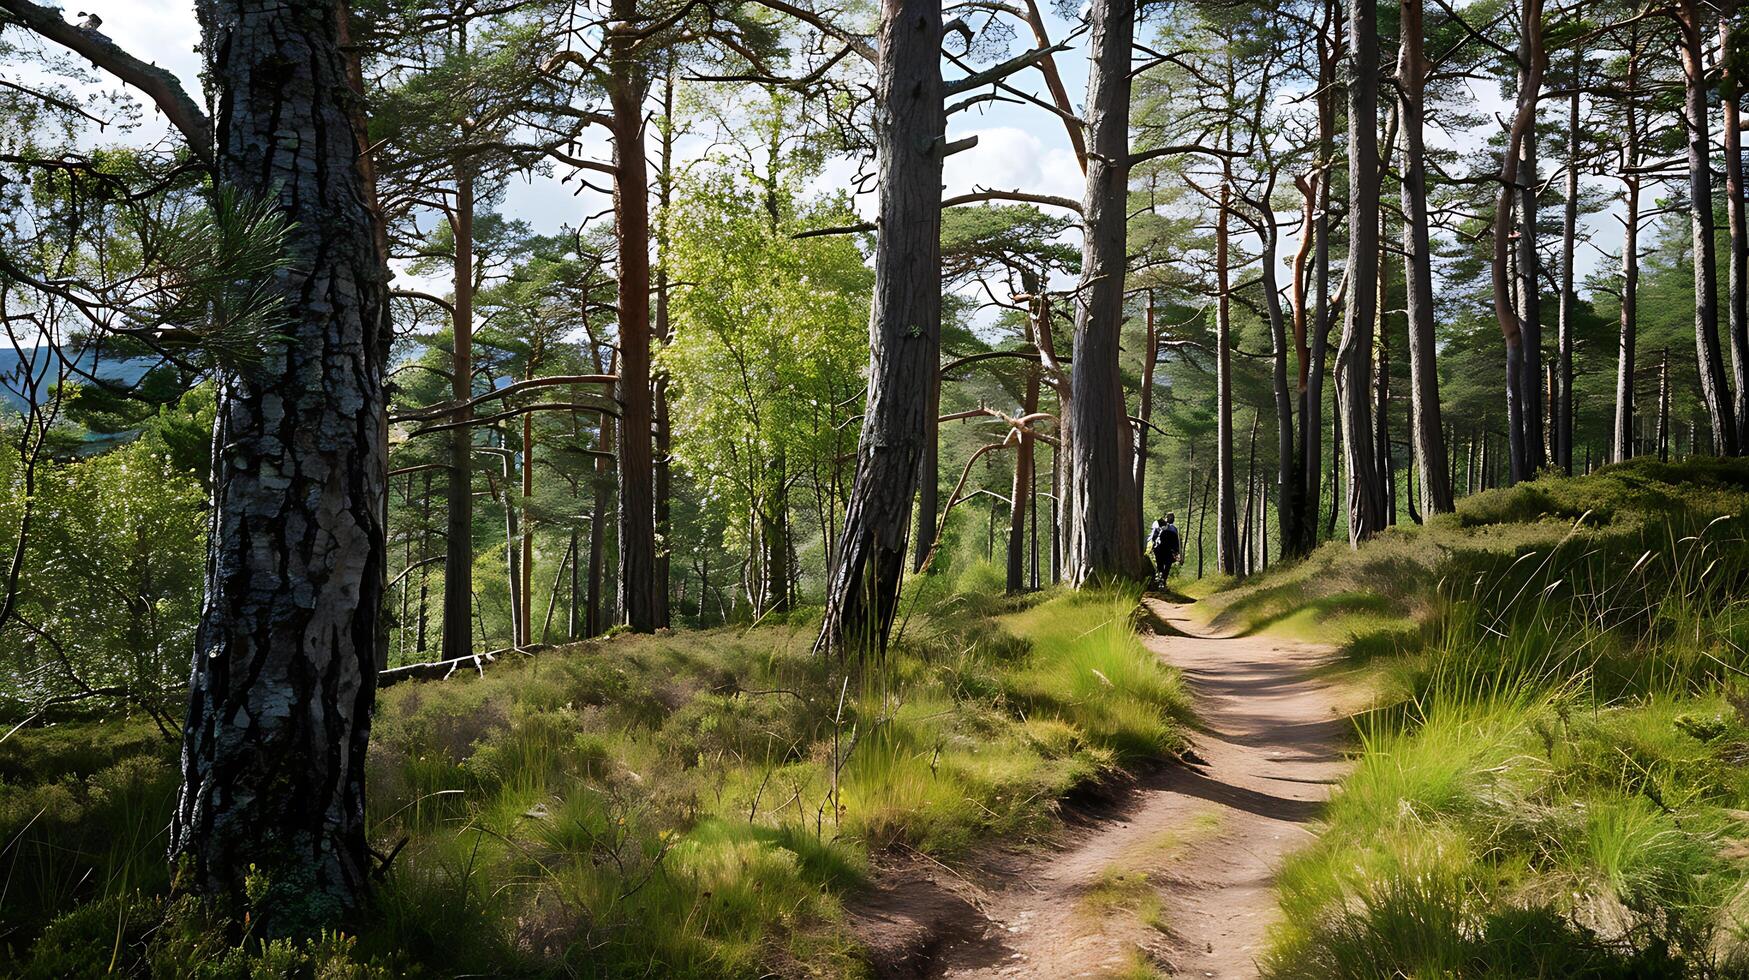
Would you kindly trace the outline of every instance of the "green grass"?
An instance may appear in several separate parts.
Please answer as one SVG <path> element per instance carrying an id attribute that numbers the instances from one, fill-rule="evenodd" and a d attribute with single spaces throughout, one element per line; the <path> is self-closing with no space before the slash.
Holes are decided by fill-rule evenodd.
<path id="1" fill-rule="evenodd" d="M 1749 837 L 1748 633 L 1749 531 L 1743 519 L 1749 463 L 1705 461 L 1676 466 L 1640 463 L 1483 495 L 1421 532 L 1401 530 L 1381 544 L 1387 555 L 1333 555 L 1317 587 L 1338 595 L 1381 567 L 1397 567 L 1410 590 L 1387 599 L 1396 614 L 1419 610 L 1413 627 L 1357 632 L 1348 661 L 1371 678 L 1380 703 L 1360 717 L 1356 769 L 1331 800 L 1315 844 L 1289 861 L 1278 881 L 1284 915 L 1265 967 L 1271 977 L 1749 977 L 1749 850 L 1736 842 Z M 1260 629 L 1284 591 L 1310 589 L 1312 579 L 1288 571 L 1226 604 L 1227 615 Z M 1403 569 L 1414 554 L 1427 564 Z"/>
<path id="2" fill-rule="evenodd" d="M 770 974 L 854 977 L 865 970 L 843 907 L 887 852 L 919 852 L 951 864 L 994 840 L 1022 843 L 1051 835 L 1060 799 L 1133 763 L 1178 751 L 1189 704 L 1178 677 L 1143 648 L 1133 631 L 1136 595 L 1112 591 L 1003 600 L 970 571 L 957 583 L 925 576 L 907 592 L 898 644 L 878 667 L 813 657 L 813 622 L 595 641 L 492 667 L 485 676 L 396 686 L 382 693 L 373 724 L 368 819 L 376 848 L 399 851 L 366 919 L 346 936 L 294 948 L 238 944 L 196 907 L 167 900 L 161 833 L 175 793 L 174 749 L 132 723 L 25 730 L 0 745 L 0 869 L 9 884 L 0 895 L 0 971 L 60 975 L 107 972 L 172 975 L 211 961 L 210 976 L 275 975 L 279 969 L 340 976 L 425 970 L 429 975 L 751 977 Z"/>

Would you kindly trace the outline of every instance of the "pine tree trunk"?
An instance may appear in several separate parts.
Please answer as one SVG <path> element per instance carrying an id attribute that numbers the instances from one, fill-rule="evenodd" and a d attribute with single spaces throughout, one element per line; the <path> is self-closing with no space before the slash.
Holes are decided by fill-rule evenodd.
<path id="1" fill-rule="evenodd" d="M 1035 480 L 1035 437 L 1031 434 L 1030 421 L 1019 437 L 1014 477 L 1012 485 L 1009 530 L 1006 563 L 1006 589 L 1009 594 L 1017 594 L 1026 590 L 1026 522 L 1030 514 L 1033 521 L 1033 543 L 1036 556 L 1036 502 L 1031 498 Z M 1037 412 L 1040 389 L 1039 367 L 1028 366 L 1020 408 L 1023 419 Z M 1026 335 L 1030 344 L 1036 336 L 1036 330 L 1029 322 Z"/>
<path id="2" fill-rule="evenodd" d="M 1428 66 L 1423 49 L 1423 0 L 1403 0 L 1401 7 L 1402 42 L 1400 55 L 1401 121 L 1404 139 L 1404 162 L 1401 195 L 1405 218 L 1404 229 L 1406 300 L 1408 327 L 1412 441 L 1415 447 L 1414 462 L 1421 476 L 1423 507 L 1428 514 L 1450 512 L 1454 506 L 1438 384 L 1437 349 L 1424 138 L 1424 90 Z"/>
<path id="3" fill-rule="evenodd" d="M 1568 136 L 1562 233 L 1561 272 L 1561 294 L 1559 298 L 1556 383 L 1553 393 L 1553 407 L 1555 463 L 1568 475 L 1573 474 L 1573 320 L 1576 314 L 1576 284 L 1574 268 L 1577 232 L 1580 152 L 1580 69 L 1582 53 L 1576 46 L 1573 53 L 1574 67 L 1568 106 Z"/>
<path id="4" fill-rule="evenodd" d="M 1720 84 L 1722 98 L 1725 163 L 1724 175 L 1729 235 L 1728 278 L 1728 333 L 1731 356 L 1734 399 L 1735 442 L 1737 453 L 1749 453 L 1749 230 L 1746 226 L 1741 119 L 1739 106 L 1742 96 L 1739 71 L 1733 71 L 1734 46 L 1740 43 L 1735 34 L 1737 3 L 1726 3 L 1719 20 L 1721 50 L 1727 54 L 1722 60 Z"/>
<path id="5" fill-rule="evenodd" d="M 1073 356 L 1072 397 L 1068 415 L 1073 465 L 1071 492 L 1073 519 L 1069 561 L 1071 580 L 1077 587 L 1097 580 L 1138 579 L 1146 575 L 1131 467 L 1133 444 L 1119 363 L 1127 249 L 1131 51 L 1135 14 L 1135 0 L 1092 0 L 1089 14 L 1091 59 L 1086 107 L 1089 155 L 1083 213 L 1085 232 Z"/>
<path id="6" fill-rule="evenodd" d="M 443 660 L 458 659 L 472 654 L 473 553 L 472 444 L 471 408 L 458 408 L 452 421 L 456 426 L 450 433 L 450 453 L 447 492 L 446 554 L 443 605 Z M 452 396 L 463 405 L 472 396 L 473 261 L 474 181 L 465 164 L 458 164 L 456 203 L 451 224 L 454 243 L 452 345 Z"/>
<path id="7" fill-rule="evenodd" d="M 1717 279 L 1709 131 L 1707 111 L 1707 81 L 1699 0 L 1679 0 L 1675 10 L 1680 28 L 1680 49 L 1685 81 L 1684 128 L 1686 138 L 1693 251 L 1695 331 L 1698 375 L 1702 403 L 1709 416 L 1713 445 L 1718 455 L 1735 455 L 1737 429 L 1718 336 Z"/>
<path id="8" fill-rule="evenodd" d="M 1242 570 L 1237 505 L 1235 495 L 1233 409 L 1229 267 L 1230 177 L 1224 165 L 1215 229 L 1215 264 L 1217 280 L 1217 393 L 1217 521 L 1216 556 L 1220 573 L 1236 576 Z"/>
<path id="9" fill-rule="evenodd" d="M 1148 524 L 1143 513 L 1153 402 L 1153 385 L 1159 350 L 1159 341 L 1152 289 L 1146 293 L 1144 351 L 1137 415 L 1140 422 L 1136 427 L 1135 446 L 1132 466 L 1137 528 L 1143 528 Z"/>
<path id="10" fill-rule="evenodd" d="M 1622 259 L 1623 281 L 1621 299 L 1614 421 L 1610 460 L 1619 463 L 1635 454 L 1635 388 L 1637 333 L 1637 293 L 1639 269 L 1637 240 L 1640 222 L 1640 177 L 1632 172 L 1639 166 L 1640 146 L 1639 119 L 1635 102 L 1638 97 L 1639 37 L 1637 27 L 1631 33 L 1628 49 L 1625 86 L 1626 133 L 1622 157 L 1622 179 L 1626 186 Z"/>
<path id="11" fill-rule="evenodd" d="M 194 652 L 181 765 L 183 782 L 169 834 L 178 888 L 234 901 L 250 912 L 255 935 L 308 934 L 343 923 L 363 903 L 370 871 L 365 824 L 365 759 L 380 650 L 387 641 L 381 614 L 386 583 L 387 423 L 383 379 L 389 336 L 386 257 L 378 234 L 363 115 L 350 62 L 345 5 L 335 2 L 269 5 L 213 0 L 200 6 L 209 81 L 215 88 L 217 183 L 277 203 L 290 223 L 287 262 L 266 287 L 283 299 L 287 320 L 256 366 L 220 373 L 204 604 Z"/>
<path id="12" fill-rule="evenodd" d="M 641 39 L 632 25 L 639 12 L 636 0 L 612 0 L 612 17 L 619 25 L 608 30 L 608 87 L 612 125 L 617 255 L 619 376 L 615 391 L 620 405 L 619 436 L 618 592 L 621 615 L 634 632 L 651 632 L 659 623 L 662 587 L 657 577 L 657 546 L 655 541 L 653 418 L 651 374 L 650 259 L 649 183 L 643 103 L 650 82 L 637 49 Z"/>
<path id="13" fill-rule="evenodd" d="M 934 417 L 932 392 L 939 367 L 940 305 L 940 200 L 945 124 L 939 54 L 942 25 L 940 4 L 923 0 L 883 0 L 875 104 L 880 180 L 868 400 L 838 561 L 829 579 L 819 649 L 883 652 L 896 609 L 912 510 Z"/>
<path id="14" fill-rule="evenodd" d="M 1515 205 L 1521 205 L 1521 167 L 1524 143 L 1535 125 L 1536 93 L 1540 90 L 1542 63 L 1540 58 L 1541 0 L 1524 0 L 1521 16 L 1525 28 L 1520 53 L 1522 63 L 1517 107 L 1502 160 L 1501 185 L 1496 201 L 1492 271 L 1493 299 L 1506 350 L 1507 434 L 1510 479 L 1514 482 L 1532 477 L 1535 471 L 1530 443 L 1538 442 L 1536 400 L 1531 392 L 1540 385 L 1539 375 L 1531 373 L 1537 360 L 1526 351 L 1538 341 L 1526 327 L 1513 296 L 1513 214 Z"/>
<path id="15" fill-rule="evenodd" d="M 1331 190 L 1334 166 L 1338 62 L 1341 54 L 1341 13 L 1337 0 L 1325 0 L 1325 20 L 1330 36 L 1321 31 L 1318 40 L 1319 63 L 1318 116 L 1318 163 L 1321 169 L 1317 175 L 1313 262 L 1314 316 L 1309 351 L 1311 360 L 1301 407 L 1301 438 L 1304 521 L 1301 530 L 1300 552 L 1308 553 L 1317 546 L 1324 463 L 1323 432 L 1325 379 L 1329 340 L 1334 321 L 1331 308 L 1330 231 Z"/>
<path id="16" fill-rule="evenodd" d="M 1353 546 L 1382 530 L 1386 519 L 1383 481 L 1376 465 L 1369 394 L 1376 294 L 1370 287 L 1379 258 L 1379 179 L 1377 98 L 1379 69 L 1376 5 L 1353 2 L 1350 13 L 1349 144 L 1349 212 L 1350 246 L 1348 266 L 1353 287 L 1345 309 L 1344 327 L 1337 358 L 1336 382 L 1348 481 L 1349 539 Z"/>
<path id="17" fill-rule="evenodd" d="M 1547 65 L 1540 29 L 1541 2 L 1537 1 L 1534 24 L 1528 11 L 1521 35 L 1520 66 L 1536 65 L 1535 69 L 1521 66 L 1521 100 L 1527 100 L 1532 121 L 1519 140 L 1518 209 L 1517 265 L 1523 369 L 1525 479 L 1534 478 L 1547 462 L 1541 308 L 1541 265 L 1537 197 L 1540 184 L 1538 169 L 1538 136 L 1534 118 L 1540 99 L 1540 82 Z"/>
<path id="18" fill-rule="evenodd" d="M 1262 251 L 1260 259 L 1272 351 L 1272 387 L 1277 418 L 1277 489 L 1278 523 L 1284 554 L 1290 550 L 1289 542 L 1298 537 L 1297 527 L 1301 517 L 1302 482 L 1299 471 L 1300 459 L 1295 439 L 1294 394 L 1289 382 L 1287 325 L 1277 281 L 1276 260 L 1278 238 L 1273 210 L 1266 201 L 1261 204 L 1262 230 Z"/>

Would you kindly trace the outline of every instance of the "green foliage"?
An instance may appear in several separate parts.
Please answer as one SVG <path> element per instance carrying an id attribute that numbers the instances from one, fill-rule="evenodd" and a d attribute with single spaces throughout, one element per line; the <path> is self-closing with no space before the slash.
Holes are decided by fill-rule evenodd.
<path id="1" fill-rule="evenodd" d="M 17 678 L 0 693 L 0 717 L 23 718 L 49 699 L 88 699 L 93 691 L 105 691 L 104 702 L 122 701 L 149 708 L 161 706 L 185 677 L 198 613 L 204 554 L 204 495 L 195 476 L 175 463 L 164 438 L 152 433 L 117 450 L 87 459 L 38 465 L 18 595 L 19 617 L 0 627 L 0 663 Z M 14 532 L 25 516 L 26 475 L 14 456 L 0 457 L 0 526 Z"/>

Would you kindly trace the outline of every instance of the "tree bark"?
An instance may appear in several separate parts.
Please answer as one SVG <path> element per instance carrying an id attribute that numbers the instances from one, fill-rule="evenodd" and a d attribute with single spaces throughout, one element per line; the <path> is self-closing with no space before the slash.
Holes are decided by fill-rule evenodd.
<path id="1" fill-rule="evenodd" d="M 1702 404 L 1708 413 L 1714 446 L 1718 455 L 1736 455 L 1737 429 L 1718 336 L 1717 284 L 1706 72 L 1699 0 L 1679 0 L 1675 11 L 1680 30 L 1680 48 L 1685 87 L 1684 128 L 1686 137 L 1694 268 L 1694 309 L 1697 363 Z"/>
<path id="2" fill-rule="evenodd" d="M 1137 528 L 1143 528 L 1148 523 L 1143 512 L 1153 405 L 1153 386 L 1159 351 L 1159 341 L 1153 292 L 1150 288 L 1146 295 L 1144 347 L 1137 415 L 1140 422 L 1136 427 L 1135 448 L 1132 465 Z"/>
<path id="3" fill-rule="evenodd" d="M 1623 284 L 1621 297 L 1614 419 L 1610 456 L 1611 462 L 1620 462 L 1635 454 L 1635 390 L 1637 331 L 1637 292 L 1639 268 L 1637 240 L 1640 222 L 1640 197 L 1641 179 L 1635 171 L 1640 164 L 1640 137 L 1637 107 L 1639 71 L 1639 34 L 1636 26 L 1631 32 L 1627 56 L 1624 103 L 1626 119 L 1621 172 L 1625 188 L 1624 239 L 1622 249 Z"/>
<path id="4" fill-rule="evenodd" d="M 1541 385 L 1525 350 L 1537 340 L 1527 332 L 1512 293 L 1513 232 L 1512 215 L 1520 194 L 1522 147 L 1535 123 L 1536 97 L 1541 81 L 1541 0 L 1524 0 L 1521 16 L 1525 26 L 1520 58 L 1524 58 L 1517 105 L 1503 157 L 1495 214 L 1492 272 L 1493 299 L 1506 350 L 1506 386 L 1509 471 L 1513 482 L 1532 477 L 1535 472 L 1530 442 L 1540 443 L 1535 401 L 1528 390 Z"/>
<path id="5" fill-rule="evenodd" d="M 386 258 L 377 233 L 363 113 L 350 68 L 345 5 L 336 1 L 269 5 L 215 0 L 200 6 L 208 77 L 216 88 L 217 182 L 278 203 L 290 224 L 287 261 L 267 287 L 283 299 L 287 321 L 256 366 L 220 374 L 204 605 L 193 660 L 181 765 L 183 783 L 169 833 L 178 886 L 247 907 L 258 935 L 307 935 L 342 922 L 363 903 L 370 869 L 365 831 L 365 762 L 379 651 L 386 641 L 381 614 L 386 578 L 387 415 L 383 379 L 389 336 Z"/>
<path id="6" fill-rule="evenodd" d="M 1215 264 L 1217 280 L 1217 330 L 1216 347 L 1217 369 L 1217 488 L 1216 492 L 1217 522 L 1216 549 L 1217 567 L 1223 575 L 1238 575 L 1242 568 L 1235 481 L 1229 266 L 1230 232 L 1230 166 L 1223 157 L 1223 175 L 1216 218 L 1215 241 Z"/>
<path id="7" fill-rule="evenodd" d="M 1356 546 L 1382 529 L 1386 519 L 1383 483 L 1377 469 L 1369 397 L 1376 294 L 1370 286 L 1379 260 L 1378 241 L 1380 191 L 1377 122 L 1379 54 L 1375 5 L 1353 2 L 1350 12 L 1349 105 L 1349 275 L 1353 285 L 1345 308 L 1344 329 L 1338 351 L 1336 379 L 1348 482 L 1350 543 Z"/>
<path id="8" fill-rule="evenodd" d="M 1730 56 L 1739 41 L 1736 34 L 1737 3 L 1726 3 L 1719 19 L 1720 44 L 1723 53 L 1720 79 L 1725 159 L 1724 177 L 1729 235 L 1728 280 L 1728 328 L 1735 397 L 1734 401 L 1735 441 L 1737 453 L 1749 452 L 1749 230 L 1746 226 L 1741 119 L 1739 105 L 1742 95 Z"/>
<path id="9" fill-rule="evenodd" d="M 652 430 L 649 183 L 643 105 L 649 82 L 638 51 L 639 36 L 632 25 L 638 13 L 636 0 L 612 0 L 612 17 L 619 24 L 608 31 L 608 87 L 614 148 L 614 204 L 616 220 L 619 350 L 619 379 L 615 388 L 621 411 L 619 426 L 618 590 L 621 615 L 633 632 L 650 632 L 659 625 L 662 587 L 658 577 L 654 506 L 654 456 Z"/>
<path id="10" fill-rule="evenodd" d="M 1542 1 L 1537 0 L 1534 15 L 1527 1 L 1521 32 L 1521 88 L 1519 96 L 1530 112 L 1530 121 L 1516 145 L 1521 158 L 1517 184 L 1518 202 L 1517 264 L 1523 363 L 1524 433 L 1524 478 L 1534 478 L 1547 462 L 1541 308 L 1541 258 L 1539 249 L 1538 194 L 1540 187 L 1536 114 L 1540 99 L 1541 80 L 1548 66 L 1541 25 Z"/>
<path id="11" fill-rule="evenodd" d="M 942 33 L 941 5 L 931 0 L 883 0 L 875 99 L 880 180 L 868 400 L 838 560 L 830 578 L 818 650 L 884 652 L 897 604 L 914 498 L 933 419 L 931 389 L 939 368 L 940 304 L 940 191 L 945 144 L 945 122 L 939 52 Z"/>
<path id="12" fill-rule="evenodd" d="M 1036 502 L 1032 499 L 1035 480 L 1035 439 L 1028 424 L 1019 437 L 1012 490 L 1006 565 L 1006 590 L 1010 595 L 1026 591 L 1026 522 L 1031 515 L 1035 568 L 1037 543 Z M 1020 408 L 1022 418 L 1030 417 L 1038 411 L 1040 388 L 1040 370 L 1038 366 L 1027 364 Z M 1037 331 L 1029 320 L 1026 337 L 1030 344 L 1036 341 Z M 1148 397 L 1144 394 L 1144 405 Z"/>
<path id="13" fill-rule="evenodd" d="M 443 603 L 442 658 L 453 661 L 472 655 L 473 550 L 472 451 L 472 408 L 467 404 L 472 395 L 473 261 L 474 181 L 464 162 L 458 162 L 456 203 L 450 222 L 454 241 L 452 343 L 452 394 L 460 406 L 453 417 L 457 427 L 450 433 L 449 475 L 446 496 L 446 553 Z"/>
<path id="14" fill-rule="evenodd" d="M 1402 0 L 1400 61 L 1401 107 L 1400 115 L 1404 142 L 1404 162 L 1401 195 L 1405 218 L 1404 235 L 1411 408 L 1415 464 L 1421 476 L 1424 509 L 1428 514 L 1450 512 L 1454 506 L 1438 384 L 1437 349 L 1424 139 L 1425 111 L 1424 93 L 1428 64 L 1423 51 L 1423 0 Z"/>
<path id="15" fill-rule="evenodd" d="M 1574 66 L 1568 105 L 1568 135 L 1565 177 L 1558 324 L 1556 385 L 1553 393 L 1553 419 L 1555 462 L 1568 476 L 1573 474 L 1573 321 L 1576 314 L 1576 286 L 1574 266 L 1576 246 L 1579 190 L 1578 172 L 1580 153 L 1580 97 L 1582 53 L 1576 46 L 1573 53 Z"/>
<path id="16" fill-rule="evenodd" d="M 1329 339 L 1334 323 L 1331 307 L 1330 268 L 1330 193 L 1334 168 L 1337 79 L 1341 56 L 1341 11 L 1337 0 L 1325 0 L 1325 22 L 1329 37 L 1322 29 L 1319 34 L 1318 145 L 1313 265 L 1314 319 L 1301 410 L 1301 440 L 1304 520 L 1301 530 L 1300 553 L 1308 553 L 1317 546 L 1324 463 L 1323 444 L 1324 390 Z"/>
<path id="17" fill-rule="evenodd" d="M 1302 483 L 1299 470 L 1300 460 L 1295 438 L 1294 393 L 1289 381 L 1287 319 L 1283 309 L 1277 279 L 1277 254 L 1278 236 L 1274 212 L 1266 197 L 1260 204 L 1261 271 L 1272 350 L 1272 388 L 1277 419 L 1277 487 L 1278 533 L 1283 544 L 1282 553 L 1290 553 L 1291 542 L 1299 537 L 1298 526 L 1303 517 L 1301 509 Z M 1306 363 L 1302 350 L 1301 364 Z M 1303 338 L 1303 323 L 1300 332 Z"/>
<path id="18" fill-rule="evenodd" d="M 1074 346 L 1071 404 L 1068 411 L 1073 467 L 1071 490 L 1073 517 L 1070 564 L 1071 580 L 1077 587 L 1096 581 L 1142 578 L 1146 573 L 1131 470 L 1132 438 L 1119 365 L 1127 248 L 1131 52 L 1135 15 L 1135 0 L 1091 0 L 1090 21 L 1090 60 L 1087 102 L 1089 154 L 1083 212 L 1085 231 Z"/>
<path id="19" fill-rule="evenodd" d="M 671 554 L 673 545 L 670 524 L 672 477 L 672 430 L 670 422 L 668 397 L 669 377 L 665 368 L 654 376 L 652 399 L 653 427 L 653 517 L 656 542 L 656 597 L 655 620 L 657 627 L 670 626 Z M 673 185 L 674 113 L 674 65 L 671 59 L 664 78 L 663 95 L 663 123 L 661 129 L 658 180 L 658 201 L 661 217 L 657 224 L 657 265 L 655 275 L 654 339 L 664 348 L 673 340 L 669 314 L 670 287 L 667 267 L 668 247 L 667 212 L 671 202 Z"/>

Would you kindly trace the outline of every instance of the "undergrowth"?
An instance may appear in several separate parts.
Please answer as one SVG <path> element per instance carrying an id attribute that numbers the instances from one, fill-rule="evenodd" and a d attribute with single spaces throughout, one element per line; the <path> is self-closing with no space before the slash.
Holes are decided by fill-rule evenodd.
<path id="1" fill-rule="evenodd" d="M 1177 751 L 1188 702 L 1177 676 L 1142 648 L 1132 629 L 1136 595 L 1109 591 L 1008 600 L 922 578 L 907 593 L 898 642 L 882 662 L 846 664 L 813 656 L 811 622 L 595 641 L 490 668 L 483 676 L 401 685 L 382 692 L 373 725 L 368 816 L 375 848 L 394 857 L 359 927 L 309 944 L 263 946 L 217 928 L 197 906 L 167 898 L 163 832 L 175 791 L 174 752 L 148 727 L 123 722 L 20 730 L 0 745 L 1 938 L 0 971 L 29 975 L 282 976 L 455 975 L 616 977 L 857 976 L 865 970 L 842 907 L 884 854 L 914 852 L 949 864 L 994 838 L 1017 842 L 1048 834 L 1060 798 L 1127 765 Z"/>
<path id="2" fill-rule="evenodd" d="M 1272 977 L 1749 977 L 1749 695 L 1749 525 L 1749 463 L 1697 459 L 1677 466 L 1638 461 L 1585 478 L 1553 478 L 1476 497 L 1420 532 L 1404 529 L 1344 560 L 1331 554 L 1322 594 L 1335 597 L 1389 566 L 1408 588 L 1377 597 L 1391 615 L 1419 609 L 1418 624 L 1380 629 L 1364 612 L 1348 621 L 1350 662 L 1375 680 L 1379 704 L 1359 718 L 1358 766 L 1332 799 L 1317 843 L 1289 861 L 1278 880 L 1284 915 L 1265 966 Z M 1262 626 L 1283 592 L 1309 590 L 1312 580 L 1285 575 L 1229 602 L 1227 615 Z"/>

